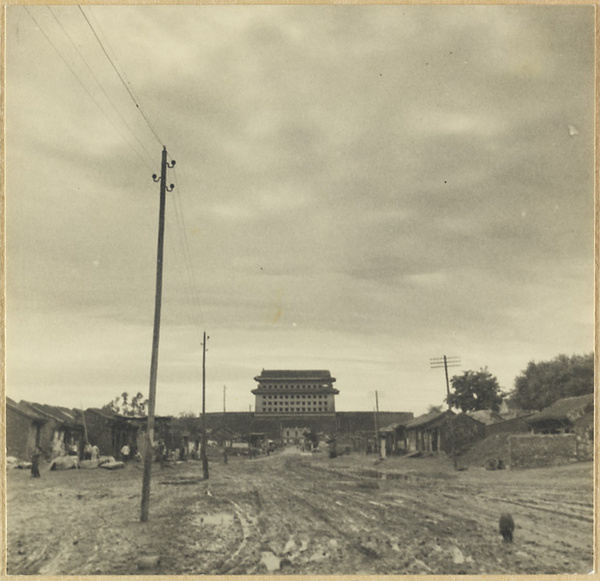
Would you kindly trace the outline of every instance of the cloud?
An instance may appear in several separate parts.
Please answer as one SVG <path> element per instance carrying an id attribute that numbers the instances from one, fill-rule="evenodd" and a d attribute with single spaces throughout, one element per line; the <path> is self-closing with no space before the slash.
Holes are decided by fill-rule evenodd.
<path id="1" fill-rule="evenodd" d="M 240 409 L 246 409 L 250 379 L 262 366 L 333 367 L 346 391 L 348 405 L 371 406 L 361 390 L 367 385 L 403 386 L 389 404 L 423 406 L 439 387 L 419 362 L 455 347 L 470 366 L 498 365 L 507 387 L 522 361 L 591 346 L 593 227 L 593 10 L 584 7 L 488 6 L 84 6 L 147 117 L 177 163 L 167 178 L 178 186 L 167 198 L 161 377 L 177 403 L 197 381 L 197 334 L 205 328 L 231 343 L 213 362 L 216 383 L 230 382 Z M 160 171 L 160 145 L 114 71 L 76 7 L 53 7 L 130 128 L 126 127 L 45 7 L 29 7 L 88 90 L 84 90 L 20 6 L 8 7 L 7 242 L 11 384 L 16 391 L 43 383 L 61 387 L 66 402 L 82 385 L 106 383 L 105 395 L 120 381 L 134 392 L 146 386 L 146 340 L 153 321 L 159 189 L 150 176 Z M 28 335 L 35 333 L 39 365 L 32 367 Z"/>

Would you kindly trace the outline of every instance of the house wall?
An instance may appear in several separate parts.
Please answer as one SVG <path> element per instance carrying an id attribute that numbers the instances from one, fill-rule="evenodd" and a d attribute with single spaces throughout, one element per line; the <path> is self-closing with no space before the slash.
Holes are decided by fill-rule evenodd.
<path id="1" fill-rule="evenodd" d="M 118 451 L 114 449 L 114 421 L 104 417 L 90 410 L 85 410 L 85 418 L 88 437 L 90 444 L 98 446 L 101 455 L 114 456 Z"/>
<path id="2" fill-rule="evenodd" d="M 451 423 L 448 416 L 443 416 L 426 425 L 410 429 L 407 433 L 407 448 L 409 452 L 417 451 L 430 452 L 443 452 L 447 454 L 455 453 L 459 453 L 467 449 L 476 441 L 485 438 L 485 426 L 481 423 L 464 414 L 453 415 Z"/>
<path id="3" fill-rule="evenodd" d="M 530 427 L 523 417 L 517 417 L 512 419 L 485 426 L 486 437 L 503 433 L 511 433 L 515 434 L 522 433 L 527 433 L 531 431 Z"/>
<path id="4" fill-rule="evenodd" d="M 417 430 L 409 430 L 407 433 L 407 448 L 409 452 L 412 452 L 417 451 Z"/>
<path id="5" fill-rule="evenodd" d="M 406 443 L 405 439 L 406 435 L 404 427 L 400 427 L 392 432 L 385 433 L 385 439 L 386 455 L 400 455 L 406 453 Z"/>
<path id="6" fill-rule="evenodd" d="M 454 436 L 455 440 L 454 444 L 455 452 L 458 453 L 462 452 L 469 448 L 474 442 L 483 439 L 485 436 L 486 429 L 485 425 L 471 418 L 465 414 L 455 415 L 452 421 L 452 428 L 454 432 Z M 448 451 L 446 448 L 444 451 Z"/>
<path id="7" fill-rule="evenodd" d="M 28 460 L 32 453 L 36 443 L 36 429 L 31 419 L 7 406 L 6 411 L 6 447 L 7 455 L 16 457 L 22 460 Z"/>
<path id="8" fill-rule="evenodd" d="M 508 440 L 509 448 L 509 462 L 510 468 L 527 468 L 566 464 L 578 461 L 577 438 L 576 434 L 558 434 L 552 435 L 531 434 L 527 435 L 518 435 L 510 436 Z"/>
<path id="9" fill-rule="evenodd" d="M 46 458 L 54 458 L 59 455 L 57 452 L 57 443 L 64 435 L 60 428 L 59 424 L 54 419 L 49 419 L 42 427 L 40 433 L 40 447 L 43 453 Z"/>

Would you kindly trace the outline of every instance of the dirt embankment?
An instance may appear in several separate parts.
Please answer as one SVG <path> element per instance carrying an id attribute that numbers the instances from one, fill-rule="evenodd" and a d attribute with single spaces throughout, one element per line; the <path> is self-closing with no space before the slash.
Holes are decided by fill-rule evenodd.
<path id="1" fill-rule="evenodd" d="M 446 459 L 391 459 L 375 464 L 372 457 L 346 456 L 335 458 L 291 452 L 254 459 L 231 459 L 227 465 L 213 462 L 209 481 L 203 481 L 200 463 L 190 462 L 163 469 L 156 466 L 153 472 L 150 522 L 140 523 L 141 470 L 134 464 L 121 471 L 86 470 L 42 473 L 42 479 L 31 479 L 26 471 L 14 470 L 8 474 L 8 574 L 267 574 L 486 574 L 587 573 L 592 569 L 592 464 L 523 471 L 489 472 L 480 467 L 457 473 Z M 512 513 L 516 523 L 514 544 L 504 543 L 498 532 L 498 517 L 504 510 Z"/>

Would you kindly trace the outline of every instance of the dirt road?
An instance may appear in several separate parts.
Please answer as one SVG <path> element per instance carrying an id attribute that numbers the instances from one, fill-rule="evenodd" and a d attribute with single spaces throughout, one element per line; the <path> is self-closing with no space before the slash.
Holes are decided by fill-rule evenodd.
<path id="1" fill-rule="evenodd" d="M 587 573 L 592 570 L 593 504 L 592 467 L 591 463 L 535 470 L 487 472 L 480 467 L 457 473 L 446 459 L 393 458 L 375 464 L 373 457 L 349 455 L 331 459 L 322 454 L 302 454 L 294 450 L 255 459 L 232 459 L 227 465 L 214 461 L 209 481 L 202 481 L 201 463 L 189 462 L 153 471 L 150 523 L 140 523 L 141 471 L 136 464 L 114 473 L 100 469 L 42 473 L 42 479 L 31 479 L 27 471 L 11 470 L 8 475 L 8 574 L 268 574 L 526 574 Z M 498 532 L 498 517 L 504 510 L 512 513 L 516 523 L 514 544 L 504 543 Z M 159 556 L 159 564 L 139 562 L 142 556 Z"/>

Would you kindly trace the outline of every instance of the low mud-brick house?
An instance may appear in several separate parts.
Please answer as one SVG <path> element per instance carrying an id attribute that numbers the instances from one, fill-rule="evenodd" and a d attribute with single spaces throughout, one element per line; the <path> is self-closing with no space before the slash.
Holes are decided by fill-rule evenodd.
<path id="1" fill-rule="evenodd" d="M 563 455 L 569 455 L 571 459 L 588 460 L 593 459 L 594 449 L 594 393 L 586 395 L 561 399 L 538 413 L 528 417 L 526 421 L 530 426 L 533 435 L 566 436 L 560 440 L 565 440 L 561 448 L 565 448 L 568 443 L 572 441 L 570 453 L 560 453 L 556 450 L 552 452 L 554 456 Z M 543 445 L 550 450 L 554 450 L 553 440 L 546 440 Z M 541 451 L 538 456 L 542 456 Z"/>
<path id="2" fill-rule="evenodd" d="M 555 403 L 526 419 L 530 426 L 534 434 L 554 434 L 575 433 L 578 425 L 585 428 L 591 435 L 593 441 L 593 427 L 594 393 L 581 396 L 559 399 Z M 584 419 L 589 420 L 588 422 L 580 422 Z"/>
<path id="3" fill-rule="evenodd" d="M 379 437 L 384 442 L 380 443 L 382 447 L 380 451 L 386 455 L 401 455 L 407 453 L 407 442 L 408 436 L 407 427 L 408 423 L 414 419 L 412 413 L 406 413 L 403 420 L 383 427 L 379 429 Z"/>
<path id="4" fill-rule="evenodd" d="M 6 451 L 8 456 L 12 456 L 22 460 L 29 459 L 36 447 L 40 447 L 41 443 L 41 435 L 43 426 L 48 422 L 47 418 L 31 409 L 21 406 L 14 401 L 7 397 L 6 400 L 6 413 L 5 417 L 6 421 Z"/>
<path id="5" fill-rule="evenodd" d="M 37 414 L 47 420 L 40 429 L 39 445 L 45 457 L 52 458 L 75 451 L 81 459 L 85 443 L 83 418 L 81 410 L 74 410 L 64 407 L 21 401 L 19 407 Z"/>
<path id="6" fill-rule="evenodd" d="M 421 452 L 428 453 L 443 452 L 448 454 L 461 452 L 465 450 L 476 441 L 485 438 L 485 425 L 463 413 L 457 414 L 449 410 L 447 411 L 436 411 L 417 417 L 406 424 L 407 441 L 406 445 L 408 452 Z"/>
<path id="7" fill-rule="evenodd" d="M 109 409 L 90 408 L 85 410 L 85 418 L 88 442 L 93 445 L 98 446 L 101 455 L 113 456 L 119 458 L 122 447 L 127 443 L 133 456 L 137 451 L 137 439 L 139 428 L 131 424 L 126 417 L 116 413 Z"/>

